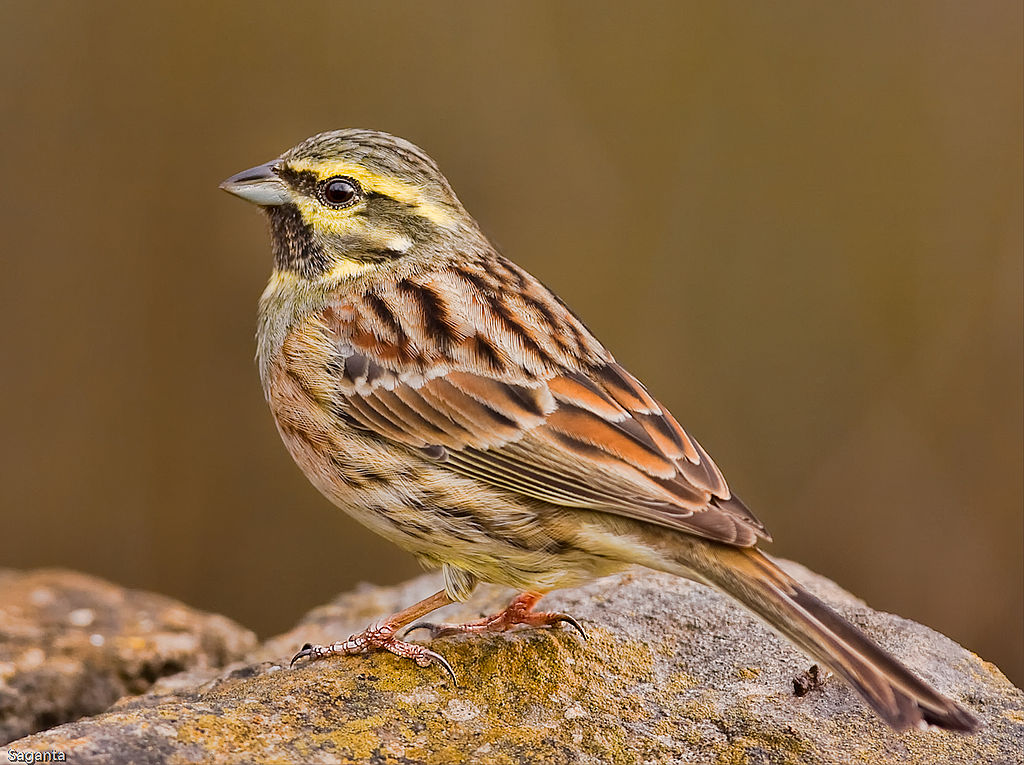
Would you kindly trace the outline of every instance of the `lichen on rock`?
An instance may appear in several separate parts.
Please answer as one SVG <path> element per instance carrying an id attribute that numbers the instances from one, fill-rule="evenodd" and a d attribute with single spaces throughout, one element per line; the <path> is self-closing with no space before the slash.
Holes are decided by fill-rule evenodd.
<path id="1" fill-rule="evenodd" d="M 161 595 L 126 589 L 84 574 L 58 570 L 16 571 L 0 569 L 0 744 L 67 721 L 102 712 L 122 696 L 146 692 L 157 679 L 194 668 L 218 668 L 239 659 L 255 647 L 255 635 L 225 617 L 201 612 Z"/>
<path id="2" fill-rule="evenodd" d="M 11 743 L 12 748 L 68 751 L 76 762 L 523 763 L 937 763 L 1019 763 L 1024 746 L 1024 695 L 991 666 L 936 632 L 899 617 L 875 612 L 833 584 L 791 563 L 786 568 L 938 689 L 963 703 L 982 719 L 985 727 L 973 738 L 938 730 L 893 732 L 846 686 L 830 676 L 798 698 L 792 683 L 812 663 L 730 601 L 707 588 L 662 574 L 637 570 L 549 596 L 544 604 L 573 614 L 586 625 L 588 641 L 565 629 L 438 639 L 431 645 L 453 665 L 460 683 L 454 688 L 442 671 L 382 653 L 331 659 L 288 669 L 287 658 L 305 642 L 329 642 L 361 629 L 370 621 L 409 604 L 439 588 L 439 579 L 431 574 L 392 588 L 363 586 L 310 613 L 293 631 L 268 641 L 227 672 L 195 671 L 159 681 L 147 694 L 122 700 L 107 712 Z M 438 618 L 461 622 L 500 608 L 511 593 L 483 587 L 469 602 L 444 608 Z"/>

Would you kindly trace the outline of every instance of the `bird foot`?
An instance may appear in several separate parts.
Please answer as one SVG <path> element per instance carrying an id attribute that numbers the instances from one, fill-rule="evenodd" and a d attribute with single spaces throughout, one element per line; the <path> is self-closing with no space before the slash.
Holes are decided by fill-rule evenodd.
<path id="1" fill-rule="evenodd" d="M 457 684 L 456 677 L 449 663 L 439 654 L 421 645 L 401 641 L 395 636 L 402 625 L 396 625 L 392 620 L 385 620 L 371 625 L 361 633 L 353 635 L 342 641 L 338 641 L 326 646 L 307 643 L 292 659 L 291 666 L 302 659 L 317 660 L 336 655 L 352 655 L 374 650 L 384 650 L 401 657 L 412 659 L 420 668 L 436 664 L 442 667 L 451 678 L 453 685 Z"/>
<path id="2" fill-rule="evenodd" d="M 428 629 L 432 639 L 457 634 L 477 634 L 505 632 L 516 625 L 524 625 L 531 628 L 549 628 L 561 623 L 568 623 L 586 640 L 586 634 L 579 622 L 570 615 L 558 612 L 533 612 L 533 608 L 542 596 L 538 593 L 526 592 L 519 595 L 501 612 L 474 622 L 456 625 L 439 625 L 427 622 L 420 622 L 408 628 L 404 636 L 417 629 Z"/>

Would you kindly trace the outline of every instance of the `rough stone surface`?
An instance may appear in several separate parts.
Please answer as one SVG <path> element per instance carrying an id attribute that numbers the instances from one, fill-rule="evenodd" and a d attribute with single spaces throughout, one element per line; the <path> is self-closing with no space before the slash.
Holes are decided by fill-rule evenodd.
<path id="1" fill-rule="evenodd" d="M 96 578 L 73 572 L 52 570 L 22 572 L 0 569 L 0 744 L 67 721 L 102 712 L 124 695 L 146 692 L 156 679 L 195 667 L 219 667 L 242 657 L 256 645 L 256 635 L 221 616 L 203 613 L 164 596 L 125 589 Z"/>
<path id="2" fill-rule="evenodd" d="M 831 583 L 793 564 L 785 567 L 939 689 L 963 702 L 982 719 L 985 728 L 973 738 L 936 730 L 893 733 L 843 684 L 830 676 L 799 698 L 792 693 L 794 680 L 809 669 L 809 662 L 728 600 L 699 585 L 641 569 L 548 597 L 545 605 L 575 614 L 591 635 L 585 642 L 566 629 L 476 637 L 460 636 L 433 642 L 454 666 L 460 685 L 452 687 L 442 672 L 384 654 L 340 658 L 288 669 L 286 660 L 306 641 L 328 643 L 439 588 L 439 578 L 428 575 L 394 588 L 362 587 L 311 613 L 292 632 L 269 641 L 250 655 L 250 661 L 221 672 L 195 671 L 158 681 L 146 695 L 125 699 L 98 717 L 67 724 L 10 744 L 15 752 L 59 750 L 76 763 L 294 762 L 311 763 L 942 763 L 1019 763 L 1024 751 L 1024 696 L 996 668 L 926 627 L 872 610 Z M 465 620 L 500 607 L 509 593 L 485 587 L 471 601 L 439 612 L 443 620 Z"/>

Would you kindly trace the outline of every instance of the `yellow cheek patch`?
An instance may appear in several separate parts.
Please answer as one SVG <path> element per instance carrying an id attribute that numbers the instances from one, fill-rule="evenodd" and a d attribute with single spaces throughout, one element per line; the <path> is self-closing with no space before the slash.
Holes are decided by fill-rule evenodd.
<path id="1" fill-rule="evenodd" d="M 375 173 L 362 166 L 342 160 L 313 162 L 302 159 L 287 162 L 290 167 L 299 172 L 308 171 L 323 179 L 335 176 L 345 176 L 355 179 L 364 191 L 378 193 L 405 204 L 410 205 L 415 213 L 441 226 L 449 226 L 455 220 L 443 206 L 425 197 L 424 189 L 417 185 Z M 322 220 L 329 217 L 336 220 L 346 214 L 346 209 L 335 210 L 317 204 L 321 211 L 316 220 Z M 306 217 L 307 209 L 300 204 L 304 216 L 308 222 L 313 222 L 312 218 Z M 357 205 L 351 209 L 359 209 Z"/>
<path id="2" fill-rule="evenodd" d="M 357 276 L 376 268 L 378 264 L 350 259 L 338 259 L 330 270 L 321 275 L 311 279 L 291 271 L 274 269 L 261 298 L 264 302 L 272 299 L 278 294 L 294 294 L 317 284 L 320 290 L 326 285 L 335 284 L 349 278 Z"/>
<path id="3" fill-rule="evenodd" d="M 373 263 L 347 259 L 342 259 L 337 261 L 329 271 L 321 277 L 321 281 L 338 281 L 364 273 L 377 266 Z"/>
<path id="4" fill-rule="evenodd" d="M 315 231 L 326 232 L 341 236 L 365 230 L 365 223 L 362 219 L 351 217 L 349 209 L 335 210 L 327 207 L 314 198 L 300 196 L 295 199 L 295 203 L 299 209 L 304 222 L 313 227 Z"/>

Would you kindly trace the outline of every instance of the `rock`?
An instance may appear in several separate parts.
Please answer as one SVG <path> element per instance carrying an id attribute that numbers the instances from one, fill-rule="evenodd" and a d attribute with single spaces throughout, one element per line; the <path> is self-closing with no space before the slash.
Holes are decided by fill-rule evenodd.
<path id="1" fill-rule="evenodd" d="M 0 569 L 0 744 L 61 723 L 103 711 L 124 695 L 146 692 L 156 679 L 195 667 L 220 667 L 243 656 L 256 645 L 255 635 L 224 617 L 197 611 L 167 597 L 145 592 L 128 590 L 87 575 L 59 570 L 17 571 Z"/>
<path id="2" fill-rule="evenodd" d="M 58 750 L 77 763 L 256 762 L 333 763 L 686 763 L 1016 763 L 1024 750 L 1024 696 L 994 667 L 932 630 L 896 616 L 875 612 L 831 583 L 791 563 L 785 567 L 939 689 L 961 701 L 983 720 L 984 728 L 973 738 L 937 730 L 894 733 L 845 684 L 823 673 L 794 695 L 794 681 L 807 673 L 811 663 L 727 599 L 702 586 L 655 572 L 636 570 L 545 598 L 546 607 L 569 611 L 584 623 L 590 638 L 584 642 L 570 630 L 524 631 L 480 637 L 461 636 L 434 641 L 433 647 L 449 659 L 460 680 L 454 688 L 437 667 L 422 669 L 388 654 L 339 658 L 287 669 L 287 660 L 305 641 L 328 642 L 363 628 L 370 621 L 407 605 L 439 588 L 439 578 L 431 574 L 393 588 L 362 587 L 309 614 L 295 630 L 269 641 L 227 672 L 198 671 L 159 681 L 148 694 L 124 700 L 97 717 L 66 724 L 10 744 L 12 752 Z M 510 593 L 483 587 L 470 602 L 440 611 L 442 621 L 467 620 L 501 607 Z"/>

